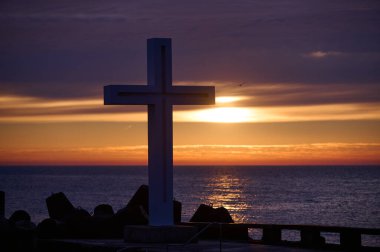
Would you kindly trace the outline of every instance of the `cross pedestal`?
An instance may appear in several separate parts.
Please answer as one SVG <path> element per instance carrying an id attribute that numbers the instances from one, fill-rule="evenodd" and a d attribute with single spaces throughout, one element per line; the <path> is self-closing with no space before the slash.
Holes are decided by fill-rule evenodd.
<path id="1" fill-rule="evenodd" d="M 172 86 L 172 68 L 171 39 L 165 38 L 148 39 L 147 46 L 147 59 L 148 85 L 109 85 L 104 87 L 104 105 L 148 105 L 148 150 L 149 196 L 149 224 L 152 226 L 164 226 L 173 225 L 173 154 L 172 119 L 172 105 L 206 105 L 215 103 L 215 88 L 210 86 Z"/>

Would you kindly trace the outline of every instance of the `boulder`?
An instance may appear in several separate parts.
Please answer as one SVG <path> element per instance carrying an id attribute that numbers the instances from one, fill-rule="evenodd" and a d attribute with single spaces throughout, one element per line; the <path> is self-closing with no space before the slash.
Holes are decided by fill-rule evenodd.
<path id="1" fill-rule="evenodd" d="M 19 221 L 31 221 L 31 218 L 29 214 L 24 210 L 16 210 L 11 216 L 9 219 L 10 223 L 13 224 L 14 224 Z"/>
<path id="2" fill-rule="evenodd" d="M 226 223 L 234 223 L 234 222 L 230 214 L 227 209 L 223 207 L 219 207 L 214 210 L 214 216 L 215 222 Z"/>
<path id="3" fill-rule="evenodd" d="M 31 220 L 30 215 L 26 211 L 22 210 L 16 210 L 11 216 L 9 220 L 9 229 L 7 245 L 9 251 L 31 251 L 35 249 L 36 245 L 36 226 Z"/>
<path id="4" fill-rule="evenodd" d="M 215 208 L 209 205 L 201 204 L 196 211 L 190 220 L 190 222 L 201 222 L 197 224 L 199 230 L 200 230 L 207 226 L 207 223 L 234 223 L 233 219 L 227 209 L 223 207 Z M 216 239 L 237 240 L 246 241 L 249 239 L 248 234 L 248 229 L 237 226 L 231 225 L 232 226 L 224 225 L 219 225 L 215 224 L 203 232 L 200 238 L 205 239 Z"/>
<path id="5" fill-rule="evenodd" d="M 148 205 L 149 199 L 149 187 L 146 185 L 141 185 L 130 200 L 127 205 L 126 208 L 130 207 L 141 206 L 142 206 L 145 212 L 148 213 L 149 213 L 149 209 Z"/>
<path id="6" fill-rule="evenodd" d="M 71 202 L 68 199 L 64 193 L 61 192 L 50 195 L 46 200 L 49 216 L 50 218 L 58 220 L 63 221 L 67 218 L 74 213 L 75 209 Z"/>
<path id="7" fill-rule="evenodd" d="M 192 217 L 191 216 L 190 222 L 208 222 L 229 223 L 234 223 L 234 222 L 231 216 L 226 208 L 222 207 L 216 208 L 216 209 L 209 205 L 201 204 L 196 211 Z"/>
<path id="8" fill-rule="evenodd" d="M 182 203 L 176 200 L 174 200 L 173 203 L 174 222 L 176 224 L 182 223 L 181 222 L 182 205 Z"/>
<path id="9" fill-rule="evenodd" d="M 209 205 L 201 204 L 196 211 L 192 217 L 191 216 L 190 222 L 213 222 L 213 217 L 214 209 L 213 207 Z"/>
<path id="10" fill-rule="evenodd" d="M 149 215 L 149 186 L 147 185 L 141 185 L 130 200 L 125 208 L 134 207 L 135 211 L 139 212 L 137 209 L 137 207 L 141 206 L 146 214 Z M 173 200 L 173 205 L 174 223 L 180 223 L 181 221 L 182 205 L 182 203 L 176 200 Z"/>
<path id="11" fill-rule="evenodd" d="M 46 218 L 48 219 L 45 219 L 37 225 L 37 233 L 39 238 L 59 238 L 64 237 L 65 233 L 67 233 L 66 230 L 64 223 L 58 221 L 50 218 Z"/>
<path id="12" fill-rule="evenodd" d="M 111 205 L 107 204 L 101 204 L 95 207 L 93 216 L 96 217 L 104 218 L 111 217 L 114 215 L 114 211 Z"/>
<path id="13" fill-rule="evenodd" d="M 128 206 L 124 208 L 119 210 L 115 215 L 114 218 L 119 222 L 124 224 L 125 225 L 144 225 L 148 224 L 148 215 L 144 208 L 140 205 L 136 206 Z"/>
<path id="14" fill-rule="evenodd" d="M 71 215 L 67 217 L 67 218 L 64 222 L 66 226 L 67 230 L 66 236 L 67 236 L 75 238 L 86 238 L 91 236 L 90 234 L 92 230 L 91 229 L 88 224 L 90 221 L 91 215 L 85 209 L 77 208 L 79 209 L 75 209 Z"/>

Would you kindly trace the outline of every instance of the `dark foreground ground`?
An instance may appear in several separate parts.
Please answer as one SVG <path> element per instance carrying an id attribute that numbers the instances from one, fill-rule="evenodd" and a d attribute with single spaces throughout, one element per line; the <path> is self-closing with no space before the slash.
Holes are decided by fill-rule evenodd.
<path id="1" fill-rule="evenodd" d="M 164 244 L 124 243 L 123 240 L 79 240 L 70 239 L 66 240 L 50 240 L 45 243 L 42 251 L 61 252 L 88 252 L 92 251 L 101 252 L 146 251 L 152 252 L 157 251 L 202 251 L 206 252 L 219 251 L 228 251 L 241 252 L 246 251 L 269 252 L 291 252 L 322 251 L 320 250 L 306 249 L 300 248 L 257 244 L 238 242 L 222 242 L 210 240 L 202 240 L 197 243 L 189 244 L 185 246 L 178 244 Z M 331 250 L 322 250 L 326 252 Z"/>

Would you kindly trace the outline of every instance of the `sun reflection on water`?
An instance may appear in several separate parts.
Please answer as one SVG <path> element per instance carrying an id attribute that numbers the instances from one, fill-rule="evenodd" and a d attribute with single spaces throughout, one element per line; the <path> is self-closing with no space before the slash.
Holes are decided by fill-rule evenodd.
<path id="1" fill-rule="evenodd" d="M 246 221 L 248 216 L 245 216 L 240 213 L 245 213 L 249 206 L 247 203 L 247 198 L 245 197 L 246 193 L 243 193 L 246 182 L 242 179 L 231 175 L 220 174 L 212 178 L 206 185 L 207 189 L 210 193 L 204 196 L 202 200 L 204 202 L 208 202 L 214 206 L 215 208 L 223 206 L 229 211 L 232 217 L 235 222 L 242 222 Z M 253 197 L 255 195 L 250 195 Z"/>

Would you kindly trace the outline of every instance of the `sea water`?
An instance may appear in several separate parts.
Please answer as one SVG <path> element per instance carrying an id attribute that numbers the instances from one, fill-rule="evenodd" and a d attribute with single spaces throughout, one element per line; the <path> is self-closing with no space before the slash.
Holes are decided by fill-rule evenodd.
<path id="1" fill-rule="evenodd" d="M 174 195 L 176 199 L 182 202 L 182 221 L 188 221 L 201 203 L 213 205 L 215 207 L 223 206 L 228 209 L 236 222 L 287 224 L 302 224 L 331 225 L 355 227 L 380 228 L 380 166 L 185 166 L 174 167 Z M 10 216 L 15 210 L 23 209 L 29 212 L 33 221 L 37 223 L 48 216 L 45 200 L 51 193 L 64 192 L 74 206 L 83 208 L 92 213 L 95 206 L 106 203 L 112 205 L 115 211 L 125 206 L 134 193 L 141 184 L 147 184 L 147 167 L 122 167 L 68 167 L 58 166 L 56 167 L 0 167 L 0 189 L 6 193 L 6 217 Z"/>

